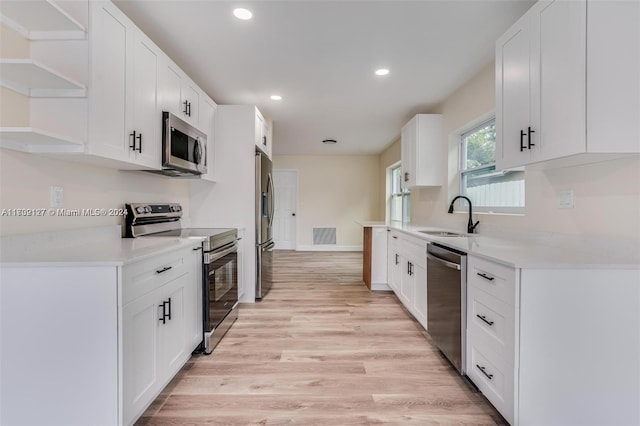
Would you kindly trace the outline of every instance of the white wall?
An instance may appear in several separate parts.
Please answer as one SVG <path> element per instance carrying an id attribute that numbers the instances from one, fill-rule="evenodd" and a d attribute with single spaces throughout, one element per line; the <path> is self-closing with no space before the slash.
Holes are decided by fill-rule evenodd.
<path id="1" fill-rule="evenodd" d="M 554 170 L 533 170 L 529 167 L 525 172 L 526 207 L 524 215 L 476 215 L 481 223 L 477 229 L 481 233 L 494 229 L 516 229 L 520 231 L 547 232 L 597 237 L 630 238 L 640 238 L 640 156 Z M 446 214 L 450 199 L 459 193 L 457 177 L 458 157 L 456 135 L 468 124 L 492 112 L 495 107 L 495 89 L 494 64 L 490 63 L 468 82 L 444 101 L 439 111 L 444 115 L 444 137 L 442 141 L 449 149 L 447 185 L 439 188 L 412 189 L 411 202 L 411 221 L 419 225 L 436 224 L 464 231 L 467 218 L 466 214 Z M 556 204 L 556 193 L 563 190 L 573 190 L 575 207 L 571 209 L 557 209 Z"/>
<path id="2" fill-rule="evenodd" d="M 309 248 L 312 244 L 312 227 L 336 227 L 336 244 L 345 248 L 362 249 L 362 227 L 356 221 L 380 220 L 379 213 L 379 155 L 349 156 L 284 156 L 274 156 L 274 169 L 298 170 L 297 247 Z"/>
<path id="3" fill-rule="evenodd" d="M 0 149 L 0 209 L 33 208 L 50 208 L 50 186 L 63 187 L 64 209 L 73 209 L 118 208 L 129 202 L 176 202 L 184 205 L 187 218 L 189 213 L 188 183 L 182 180 L 174 179 L 142 172 L 128 172 L 55 159 L 38 155 Z M 21 217 L 4 215 L 0 217 L 0 235 L 10 235 L 112 225 L 124 225 L 124 217 L 56 217 L 48 215 L 40 217 Z"/>

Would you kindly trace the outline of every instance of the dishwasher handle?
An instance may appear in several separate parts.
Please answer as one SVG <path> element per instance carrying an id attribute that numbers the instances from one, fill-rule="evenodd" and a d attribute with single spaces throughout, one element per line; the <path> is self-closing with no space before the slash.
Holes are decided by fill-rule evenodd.
<path id="1" fill-rule="evenodd" d="M 446 267 L 460 271 L 461 269 L 461 265 L 453 262 L 450 262 L 435 256 L 430 253 L 427 253 L 427 259 L 435 262 L 441 264 Z"/>

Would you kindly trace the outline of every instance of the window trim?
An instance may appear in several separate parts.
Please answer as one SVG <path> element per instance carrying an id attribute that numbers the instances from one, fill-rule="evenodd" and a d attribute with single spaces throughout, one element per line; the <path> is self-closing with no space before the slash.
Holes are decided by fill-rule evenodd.
<path id="1" fill-rule="evenodd" d="M 389 196 L 388 200 L 389 204 L 389 221 L 398 222 L 406 223 L 410 222 L 410 189 L 402 187 L 402 181 L 399 182 L 399 192 L 394 192 L 393 175 L 395 170 L 401 170 L 401 162 L 398 162 L 391 165 L 387 168 L 389 175 L 389 184 L 388 188 L 389 192 Z M 401 221 L 394 220 L 392 214 L 395 197 L 401 197 Z M 400 180 L 402 176 L 400 172 Z"/>

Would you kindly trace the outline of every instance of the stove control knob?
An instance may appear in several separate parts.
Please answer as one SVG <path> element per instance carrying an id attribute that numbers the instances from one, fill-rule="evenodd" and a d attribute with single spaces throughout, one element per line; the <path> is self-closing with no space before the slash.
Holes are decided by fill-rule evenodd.
<path id="1" fill-rule="evenodd" d="M 173 212 L 177 211 L 176 210 L 176 206 L 172 205 L 170 207 L 170 211 Z"/>
<path id="2" fill-rule="evenodd" d="M 136 210 L 136 212 L 140 214 L 144 212 L 146 210 L 142 207 L 137 207 Z"/>
<path id="3" fill-rule="evenodd" d="M 145 212 L 147 213 L 151 213 L 152 211 L 150 207 L 148 206 L 145 207 Z"/>
<path id="4" fill-rule="evenodd" d="M 177 205 L 176 207 L 176 211 L 180 212 L 182 210 L 181 206 Z"/>

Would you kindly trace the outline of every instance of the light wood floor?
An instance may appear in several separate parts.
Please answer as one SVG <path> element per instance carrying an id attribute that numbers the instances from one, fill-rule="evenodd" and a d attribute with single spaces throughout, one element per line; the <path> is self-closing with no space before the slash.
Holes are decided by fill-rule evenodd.
<path id="1" fill-rule="evenodd" d="M 194 356 L 137 423 L 141 425 L 294 425 L 486 425 L 505 424 L 503 420 L 479 393 L 474 392 L 431 344 L 428 335 L 410 316 L 392 293 L 370 293 L 362 282 L 362 253 L 299 252 L 277 251 L 274 257 L 274 286 L 261 303 L 241 305 L 239 318 L 211 356 Z"/>

